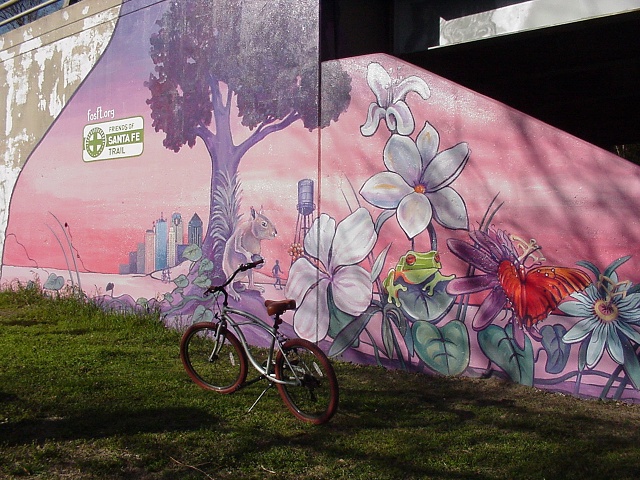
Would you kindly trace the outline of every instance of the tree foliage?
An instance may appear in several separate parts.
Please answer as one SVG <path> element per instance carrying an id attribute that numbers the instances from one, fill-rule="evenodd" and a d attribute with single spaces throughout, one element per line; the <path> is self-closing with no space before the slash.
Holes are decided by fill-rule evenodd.
<path id="1" fill-rule="evenodd" d="M 316 1 L 278 0 L 243 2 L 236 0 L 213 1 L 207 0 L 186 0 L 172 3 L 170 8 L 158 23 L 160 28 L 151 38 L 151 54 L 156 70 L 147 83 L 152 95 L 148 102 L 152 109 L 153 127 L 166 133 L 164 146 L 177 152 L 184 145 L 193 146 L 198 136 L 207 141 L 205 129 L 215 129 L 216 133 L 227 127 L 230 102 L 234 95 L 242 125 L 255 132 L 278 130 L 299 119 L 309 130 L 326 125 L 346 109 L 349 101 L 350 79 L 345 73 L 332 68 L 331 90 L 325 93 L 342 92 L 337 96 L 341 101 L 328 104 L 329 111 L 318 122 L 319 100 L 318 5 Z"/>

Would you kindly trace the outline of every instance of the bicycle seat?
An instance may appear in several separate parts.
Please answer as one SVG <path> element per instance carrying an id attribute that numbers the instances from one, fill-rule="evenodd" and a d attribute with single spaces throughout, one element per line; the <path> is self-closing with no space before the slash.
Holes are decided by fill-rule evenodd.
<path id="1" fill-rule="evenodd" d="M 286 299 L 284 300 L 265 300 L 264 304 L 267 309 L 267 312 L 269 316 L 279 315 L 289 310 L 293 310 L 296 308 L 296 304 L 295 300 L 291 299 Z"/>

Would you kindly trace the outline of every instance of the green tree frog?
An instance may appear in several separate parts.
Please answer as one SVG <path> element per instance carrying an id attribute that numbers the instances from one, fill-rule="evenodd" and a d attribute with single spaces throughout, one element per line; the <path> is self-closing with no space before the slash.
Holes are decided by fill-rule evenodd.
<path id="1" fill-rule="evenodd" d="M 400 282 L 401 279 L 405 284 L 415 285 L 420 285 L 424 283 L 422 290 L 426 291 L 429 296 L 433 295 L 434 289 L 438 283 L 455 278 L 455 275 L 445 276 L 440 273 L 441 264 L 438 251 L 431 251 L 424 253 L 409 251 L 401 257 L 394 269 L 390 270 L 386 278 L 383 282 L 383 286 L 388 294 L 388 303 L 394 302 L 397 306 L 401 306 L 398 297 L 399 290 L 406 291 L 407 287 Z"/>

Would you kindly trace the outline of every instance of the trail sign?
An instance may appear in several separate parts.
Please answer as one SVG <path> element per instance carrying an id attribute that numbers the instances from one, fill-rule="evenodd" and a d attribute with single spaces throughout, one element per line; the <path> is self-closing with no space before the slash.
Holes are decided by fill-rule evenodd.
<path id="1" fill-rule="evenodd" d="M 86 162 L 140 156 L 144 148 L 144 122 L 143 117 L 137 116 L 100 123 L 85 125 L 83 132 L 83 160 Z"/>

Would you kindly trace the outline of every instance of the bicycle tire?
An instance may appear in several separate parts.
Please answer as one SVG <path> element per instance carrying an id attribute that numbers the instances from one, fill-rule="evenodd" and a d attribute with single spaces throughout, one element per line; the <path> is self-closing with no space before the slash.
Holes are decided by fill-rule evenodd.
<path id="1" fill-rule="evenodd" d="M 180 344 L 180 355 L 183 365 L 191 379 L 201 388 L 227 394 L 235 392 L 246 380 L 248 368 L 248 363 L 246 354 L 240 342 L 232 332 L 226 329 L 222 332 L 224 337 L 224 342 L 215 358 L 212 355 L 215 345 L 218 324 L 213 322 L 202 322 L 190 326 L 183 335 Z"/>
<path id="2" fill-rule="evenodd" d="M 276 384 L 280 395 L 287 408 L 299 419 L 314 424 L 322 424 L 328 422 L 333 416 L 338 408 L 339 398 L 339 389 L 335 372 L 329 360 L 322 350 L 314 344 L 304 339 L 297 338 L 286 341 L 277 355 L 275 368 L 276 378 L 280 380 L 291 380 L 302 375 L 302 386 Z"/>

